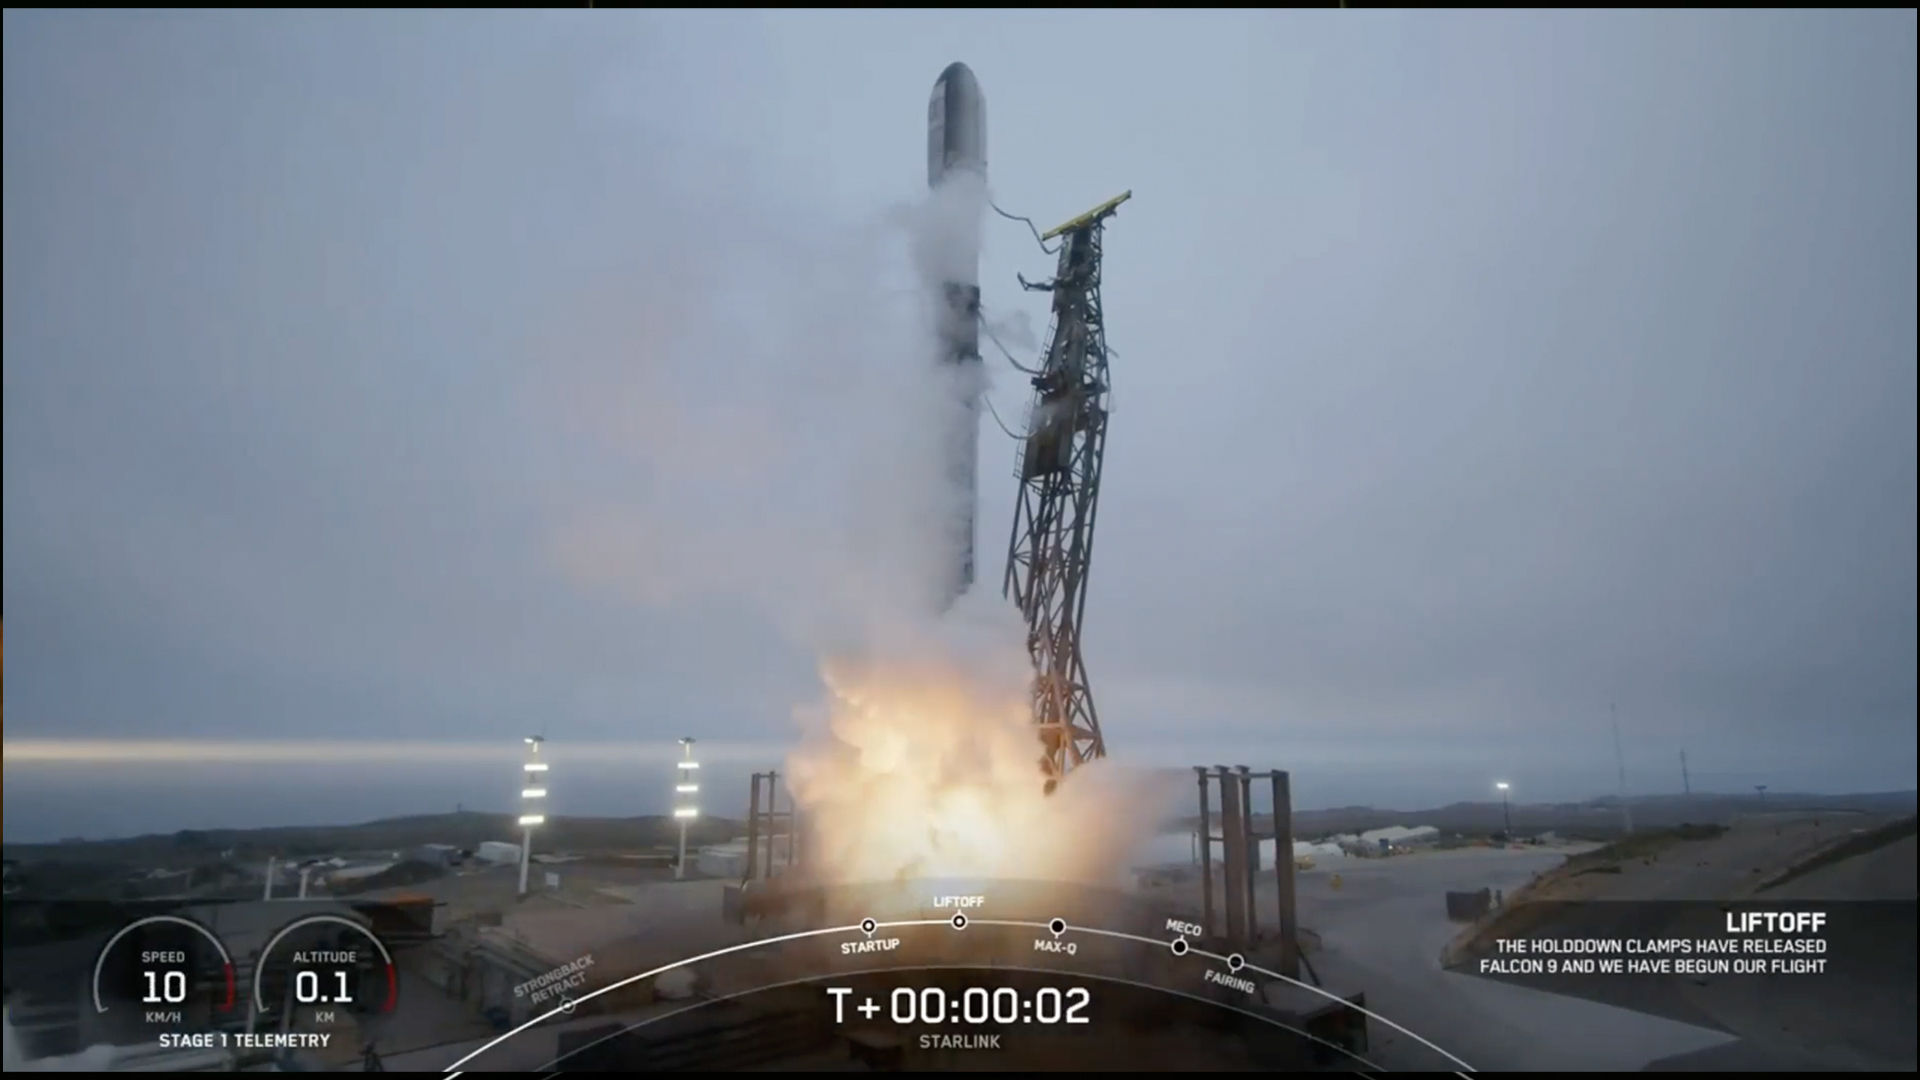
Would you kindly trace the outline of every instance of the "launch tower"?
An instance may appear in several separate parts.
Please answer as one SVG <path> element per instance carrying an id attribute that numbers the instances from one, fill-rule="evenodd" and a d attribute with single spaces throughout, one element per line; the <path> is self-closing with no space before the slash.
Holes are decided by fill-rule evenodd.
<path id="1" fill-rule="evenodd" d="M 1043 746 L 1042 766 L 1050 787 L 1078 765 L 1106 754 L 1082 655 L 1081 637 L 1108 415 L 1108 360 L 1100 295 L 1103 224 L 1131 195 L 1130 191 L 1041 236 L 1042 242 L 1060 238 L 1056 278 L 1049 282 L 1023 284 L 1027 289 L 1053 293 L 1051 326 L 1042 363 L 1031 381 L 1035 389 L 1019 464 L 1020 486 L 1002 592 L 1018 605 L 1029 627 L 1029 648 L 1035 667 L 1034 714 Z"/>

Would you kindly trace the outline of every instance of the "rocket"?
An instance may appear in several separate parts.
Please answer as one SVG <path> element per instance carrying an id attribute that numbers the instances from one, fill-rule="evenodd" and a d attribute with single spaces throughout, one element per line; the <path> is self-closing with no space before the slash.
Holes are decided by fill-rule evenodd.
<path id="1" fill-rule="evenodd" d="M 943 537 L 953 558 L 943 599 L 949 604 L 973 584 L 980 394 L 984 377 L 979 349 L 978 229 L 965 230 L 961 243 L 971 250 L 946 253 L 942 260 L 935 304 L 942 363 L 961 366 L 954 383 L 962 392 L 947 420 L 942 449 L 946 478 L 957 501 Z M 986 173 L 986 128 L 984 98 L 971 69 L 956 61 L 943 71 L 933 86 L 928 113 L 928 183 L 935 195 L 949 182 L 970 182 L 984 188 Z"/>

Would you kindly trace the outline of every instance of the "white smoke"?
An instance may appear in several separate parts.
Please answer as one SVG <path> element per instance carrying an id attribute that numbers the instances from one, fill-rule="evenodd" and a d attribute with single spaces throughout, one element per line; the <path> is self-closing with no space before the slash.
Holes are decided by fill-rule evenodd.
<path id="1" fill-rule="evenodd" d="M 807 648 L 862 632 L 854 623 L 874 613 L 929 605 L 943 558 L 937 544 L 942 518 L 954 512 L 953 495 L 938 482 L 942 437 L 929 421 L 967 391 L 934 361 L 934 310 L 916 281 L 909 244 L 927 215 L 922 207 L 895 209 L 861 228 L 823 235 L 759 214 L 754 206 L 650 206 L 637 266 L 609 282 L 553 345 L 555 392 L 584 442 L 557 482 L 579 491 L 558 538 L 558 556 L 575 578 L 596 587 L 619 589 L 652 606 L 675 607 L 716 599 L 749 602 Z"/>
<path id="2" fill-rule="evenodd" d="M 999 596 L 997 559 L 982 560 L 973 592 L 943 617 L 940 605 L 956 559 L 950 527 L 970 497 L 945 466 L 957 416 L 984 391 L 982 366 L 942 363 L 938 328 L 946 282 L 972 278 L 987 201 L 984 185 L 967 177 L 851 236 L 806 235 L 742 209 L 712 231 L 685 221 L 651 235 L 643 284 L 621 297 L 619 341 L 579 398 L 591 422 L 637 465 L 636 494 L 572 525 L 561 554 L 580 577 L 668 606 L 716 596 L 753 602 L 818 658 L 827 691 L 821 703 L 796 703 L 806 740 L 788 763 L 792 791 L 811 817 L 819 873 L 844 881 L 924 876 L 1099 880 L 1123 866 L 1128 843 L 1160 818 L 1164 805 L 1127 783 L 1102 781 L 1105 765 L 1082 770 L 1050 798 L 1043 794 L 1039 746 L 1030 713 L 1031 666 L 1020 616 Z M 1012 491 L 990 486 L 985 496 L 1011 499 Z"/>
<path id="3" fill-rule="evenodd" d="M 983 306 L 982 326 L 984 335 L 995 341 L 1013 357 L 1033 354 L 1039 349 L 1040 344 L 1031 318 L 1026 310 L 1014 309 L 1003 312 L 986 310 Z"/>
<path id="4" fill-rule="evenodd" d="M 984 179 L 971 172 L 960 172 L 948 179 L 929 194 L 913 216 L 910 248 L 920 281 L 926 288 L 935 289 L 944 282 L 972 281 L 976 275 L 989 194 Z"/>

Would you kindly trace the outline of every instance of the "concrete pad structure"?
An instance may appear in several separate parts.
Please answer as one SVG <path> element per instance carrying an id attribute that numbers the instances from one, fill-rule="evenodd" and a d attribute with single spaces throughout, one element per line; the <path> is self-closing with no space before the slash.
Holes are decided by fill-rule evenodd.
<path id="1" fill-rule="evenodd" d="M 589 904 L 527 903 L 499 913 L 485 924 L 471 922 L 424 950 L 414 963 L 422 985 L 413 992 L 436 993 L 497 1024 L 515 1024 L 557 1006 L 559 1000 L 535 1000 L 531 994 L 515 994 L 515 988 L 572 963 L 588 961 L 576 997 L 629 976 L 742 938 L 744 930 L 725 926 L 720 918 L 722 881 L 658 881 L 596 888 L 597 902 Z M 638 986 L 596 1000 L 595 1010 L 628 1008 L 651 1000 L 651 986 Z"/>

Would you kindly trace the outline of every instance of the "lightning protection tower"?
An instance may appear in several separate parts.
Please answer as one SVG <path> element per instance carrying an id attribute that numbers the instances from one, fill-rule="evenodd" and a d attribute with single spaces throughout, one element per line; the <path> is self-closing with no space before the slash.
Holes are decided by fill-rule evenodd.
<path id="1" fill-rule="evenodd" d="M 1053 293 L 1051 324 L 1043 362 L 1031 379 L 1035 390 L 1019 465 L 1020 484 L 1003 589 L 1026 617 L 1029 649 L 1036 671 L 1032 705 L 1043 748 L 1042 766 L 1049 790 L 1070 770 L 1106 754 L 1082 654 L 1081 635 L 1108 418 L 1109 376 L 1100 291 L 1103 224 L 1131 195 L 1130 191 L 1043 235 L 1042 242 L 1060 238 L 1056 279 L 1046 283 L 1021 282 L 1026 289 Z"/>

